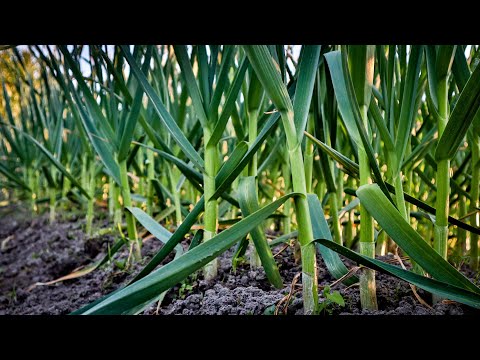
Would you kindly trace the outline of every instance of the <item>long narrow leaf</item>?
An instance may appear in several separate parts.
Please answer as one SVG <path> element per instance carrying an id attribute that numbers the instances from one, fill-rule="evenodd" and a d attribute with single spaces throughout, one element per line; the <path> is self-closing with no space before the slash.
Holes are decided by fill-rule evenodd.
<path id="1" fill-rule="evenodd" d="M 137 80 L 144 90 L 151 102 L 160 119 L 178 145 L 184 152 L 192 162 L 200 168 L 204 167 L 203 159 L 198 154 L 183 133 L 174 120 L 168 112 L 153 88 L 148 82 L 146 77 L 140 69 L 130 53 L 127 47 L 121 46 L 124 55 L 131 68 L 132 71 Z"/>
<path id="2" fill-rule="evenodd" d="M 425 290 L 447 298 L 476 308 L 480 308 L 480 296 L 478 293 L 464 289 L 464 288 L 452 285 L 446 282 L 440 281 L 422 276 L 400 268 L 360 254 L 350 250 L 336 243 L 323 239 L 315 240 L 320 244 L 331 249 L 360 264 L 395 277 L 408 282 Z"/>
<path id="3" fill-rule="evenodd" d="M 465 136 L 468 129 L 474 120 L 476 115 L 480 108 L 480 67 L 477 66 L 471 75 L 463 90 L 449 119 L 446 127 L 438 143 L 435 153 L 435 160 L 439 161 L 453 158 Z"/>
<path id="4" fill-rule="evenodd" d="M 282 204 L 287 200 L 295 196 L 301 196 L 296 193 L 291 193 L 283 197 L 255 212 L 238 223 L 220 233 L 207 242 L 201 244 L 186 253 L 181 257 L 173 261 L 140 280 L 126 287 L 107 298 L 102 302 L 82 313 L 83 315 L 92 314 L 121 314 L 136 306 L 150 300 L 159 294 L 173 286 L 184 279 L 189 275 L 217 257 L 233 245 L 247 233 L 257 226 Z"/>
<path id="5" fill-rule="evenodd" d="M 403 218 L 390 202 L 386 198 L 380 189 L 376 184 L 362 186 L 357 190 L 357 194 L 361 202 L 372 216 L 376 219 L 379 224 L 386 232 L 411 258 L 436 279 L 480 294 L 480 289 L 473 284 L 462 274 L 451 265 L 428 244 L 420 236 Z"/>
<path id="6" fill-rule="evenodd" d="M 321 46 L 305 45 L 298 71 L 297 86 L 293 105 L 295 126 L 297 134 L 297 140 L 299 144 L 302 141 L 307 122 L 311 101 L 313 94 L 313 90 L 315 83 L 315 76 L 318 68 Z"/>
<path id="7" fill-rule="evenodd" d="M 264 230 L 262 226 L 258 226 L 250 231 L 250 235 L 267 276 L 271 284 L 278 288 L 283 288 L 283 283 L 278 268 L 266 238 Z M 259 208 L 256 187 L 256 180 L 254 176 L 240 178 L 238 193 L 239 193 L 239 201 L 243 216 L 246 217 L 256 212 Z"/>
<path id="8" fill-rule="evenodd" d="M 314 239 L 324 239 L 333 242 L 333 239 L 318 198 L 316 194 L 308 194 L 307 197 L 309 205 L 312 223 L 312 226 Z M 348 273 L 348 269 L 343 263 L 338 255 L 323 245 L 317 243 L 317 247 L 331 275 L 337 279 L 339 279 Z M 356 282 L 358 282 L 358 278 L 354 276 L 347 278 L 342 282 L 346 285 L 351 285 Z"/>

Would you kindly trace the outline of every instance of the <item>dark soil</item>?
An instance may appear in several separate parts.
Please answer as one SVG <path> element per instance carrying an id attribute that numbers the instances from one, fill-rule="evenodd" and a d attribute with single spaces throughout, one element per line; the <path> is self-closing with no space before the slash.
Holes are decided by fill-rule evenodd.
<path id="1" fill-rule="evenodd" d="M 129 256 L 128 248 L 123 248 L 113 257 L 113 261 L 80 278 L 68 280 L 47 286 L 30 287 L 37 282 L 46 282 L 65 275 L 82 266 L 88 265 L 104 257 L 108 248 L 115 240 L 114 235 L 104 235 L 87 240 L 84 234 L 84 217 L 72 215 L 65 216 L 59 215 L 59 221 L 52 225 L 48 224 L 48 215 L 32 216 L 25 210 L 19 208 L 6 214 L 0 214 L 0 314 L 67 314 L 122 286 L 140 270 L 162 246 L 161 242 L 154 238 L 144 242 L 142 250 L 143 260 L 125 270 L 122 265 Z M 192 314 L 205 315 L 224 314 L 253 315 L 274 313 L 285 314 L 303 314 L 303 304 L 301 296 L 300 278 L 291 293 L 292 282 L 300 270 L 300 266 L 295 264 L 291 248 L 287 248 L 276 257 L 285 287 L 279 290 L 269 284 L 263 269 L 251 269 L 248 263 L 241 263 L 234 272 L 231 265 L 232 248 L 221 256 L 218 277 L 213 281 L 204 281 L 201 270 L 169 291 L 160 306 L 155 302 L 142 313 L 167 315 L 178 314 Z M 408 283 L 377 272 L 377 287 L 378 311 L 361 311 L 358 285 L 347 288 L 344 284 L 337 284 L 331 291 L 339 291 L 346 304 L 342 307 L 336 304 L 329 305 L 323 314 L 344 315 L 444 315 L 480 314 L 480 311 L 458 303 L 444 302 L 436 304 L 431 308 L 421 305 L 414 295 Z M 323 302 L 322 288 L 336 281 L 326 270 L 323 261 L 319 257 L 318 270 L 320 301 Z M 431 303 L 431 295 L 418 288 L 418 293 L 427 303 Z M 109 227 L 108 220 L 96 220 L 96 228 Z M 479 276 L 465 268 L 461 269 L 472 280 Z M 345 259 L 346 266 L 350 268 L 355 265 Z M 162 262 L 167 263 L 173 259 L 173 254 Z M 281 245 L 274 249 L 274 254 L 282 249 Z M 382 260 L 392 260 L 392 255 Z M 186 240 L 183 248 L 189 248 Z"/>

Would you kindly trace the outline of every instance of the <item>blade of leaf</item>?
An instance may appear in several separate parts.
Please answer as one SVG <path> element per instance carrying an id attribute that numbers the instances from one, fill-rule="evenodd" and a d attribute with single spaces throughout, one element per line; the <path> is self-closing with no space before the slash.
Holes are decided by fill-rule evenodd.
<path id="1" fill-rule="evenodd" d="M 6 167 L 2 164 L 0 162 L 0 173 L 1 173 L 7 177 L 9 179 L 19 185 L 25 189 L 29 191 L 32 191 L 16 174 L 12 172 Z"/>
<path id="2" fill-rule="evenodd" d="M 230 45 L 226 45 L 222 53 L 222 61 L 218 77 L 211 101 L 209 107 L 209 117 L 212 111 L 218 111 L 218 107 L 220 103 L 226 84 L 227 86 L 229 71 L 231 66 L 231 62 L 235 52 L 234 50 L 235 46 Z"/>
<path id="3" fill-rule="evenodd" d="M 204 127 L 209 125 L 209 120 L 207 117 L 204 106 L 204 99 L 203 99 L 193 73 L 192 65 L 191 65 L 185 45 L 174 45 L 174 49 L 176 58 L 181 69 L 181 74 L 184 79 L 194 107 L 197 116 Z"/>
<path id="4" fill-rule="evenodd" d="M 40 143 L 30 135 L 24 132 L 17 128 L 15 129 L 28 140 L 38 147 L 41 151 L 59 171 L 69 179 L 73 185 L 79 189 L 79 191 L 89 199 L 91 198 L 87 192 L 80 184 L 76 179 L 69 171 L 67 171 L 65 167 Z"/>
<path id="5" fill-rule="evenodd" d="M 202 159 L 192 146 L 174 120 L 168 112 L 153 88 L 148 82 L 146 77 L 136 63 L 129 51 L 128 48 L 122 45 L 121 48 L 126 59 L 130 66 L 133 73 L 137 80 L 144 90 L 150 100 L 162 123 L 167 129 L 180 148 L 181 148 L 187 157 L 196 165 L 200 168 L 204 168 L 204 163 Z"/>
<path id="6" fill-rule="evenodd" d="M 377 184 L 362 185 L 356 192 L 361 202 L 372 216 L 376 219 L 379 224 L 394 241 L 414 260 L 433 277 L 437 279 L 448 283 L 480 294 L 480 290 L 463 275 L 451 265 L 428 244 L 420 236 L 403 218 L 398 211 L 386 198 L 380 189 Z"/>
<path id="7" fill-rule="evenodd" d="M 316 74 L 319 62 L 321 45 L 305 45 L 298 71 L 298 77 L 293 106 L 294 114 L 294 119 L 297 135 L 297 140 L 300 144 L 304 136 L 304 132 L 306 127 L 315 81 Z"/>
<path id="8" fill-rule="evenodd" d="M 143 91 L 142 87 L 138 84 L 133 103 L 132 108 L 131 108 L 127 118 L 123 133 L 119 141 L 119 150 L 117 158 L 119 162 L 123 161 L 128 155 L 128 150 L 129 150 L 131 141 L 134 135 L 135 129 L 142 105 Z M 147 73 L 149 68 L 152 50 L 152 46 L 149 46 L 145 56 L 144 64 L 142 66 L 142 71 L 145 75 Z"/>
<path id="9" fill-rule="evenodd" d="M 369 106 L 372 93 L 373 73 L 373 66 L 369 66 L 374 62 L 375 46 L 369 45 L 350 45 L 348 48 L 348 63 L 355 95 L 359 106 Z"/>
<path id="10" fill-rule="evenodd" d="M 278 288 L 283 288 L 283 282 L 279 272 L 278 267 L 273 257 L 273 255 L 267 241 L 263 227 L 260 224 L 249 232 L 268 279 L 272 285 Z M 259 209 L 256 187 L 256 176 L 241 177 L 240 180 L 238 190 L 240 207 L 244 218 L 254 213 Z"/>
<path id="11" fill-rule="evenodd" d="M 433 108 L 438 113 L 438 101 L 437 88 L 438 80 L 436 72 L 436 50 L 434 45 L 426 45 L 425 48 L 426 59 L 428 78 L 428 85 L 430 98 L 432 102 Z"/>
<path id="12" fill-rule="evenodd" d="M 412 48 L 408 64 L 406 81 L 402 101 L 400 113 L 400 117 L 398 121 L 397 135 L 395 141 L 395 147 L 397 154 L 397 167 L 394 171 L 398 174 L 400 172 L 408 140 L 411 135 L 411 130 L 413 125 L 415 110 L 415 99 L 419 76 L 423 58 L 423 50 L 422 46 L 412 46 Z"/>
<path id="13" fill-rule="evenodd" d="M 116 149 L 117 144 L 112 142 L 116 139 L 114 131 L 109 121 L 105 117 L 99 105 L 94 98 L 92 93 L 85 82 L 83 75 L 81 72 L 77 63 L 72 57 L 66 46 L 60 44 L 59 48 L 64 56 L 65 62 L 74 75 L 85 99 L 90 113 L 97 119 L 96 123 L 100 132 L 99 136 L 108 138 L 111 142 L 111 146 Z M 77 104 L 80 106 L 80 102 Z"/>
<path id="14" fill-rule="evenodd" d="M 188 214 L 182 223 L 177 229 L 170 239 L 130 283 L 134 282 L 150 273 L 160 262 L 164 260 L 173 249 L 176 244 L 183 240 L 184 236 L 188 233 L 198 217 L 204 209 L 205 200 L 203 194 L 202 196 L 195 206 Z M 217 193 L 214 194 L 213 198 L 218 198 L 235 178 L 230 170 L 231 167 L 237 169 L 244 163 L 245 156 L 242 158 L 246 143 L 242 144 L 241 142 L 237 148 L 238 150 L 226 161 L 216 176 L 216 184 L 218 184 L 222 178 L 225 178 L 221 186 L 217 185 Z M 239 172 L 243 169 L 247 162 L 241 168 Z"/>
<path id="15" fill-rule="evenodd" d="M 462 46 L 457 46 L 456 48 L 454 60 L 452 67 L 452 71 L 454 75 L 457 86 L 461 92 L 466 84 L 470 76 L 470 72 L 467 61 L 465 57 L 464 50 Z"/>
<path id="16" fill-rule="evenodd" d="M 114 150 L 109 142 L 108 142 L 100 136 L 95 125 L 89 115 L 87 114 L 80 101 L 79 96 L 76 91 L 72 88 L 74 99 L 73 99 L 80 114 L 80 117 L 87 136 L 96 152 L 99 156 L 108 171 L 117 184 L 121 187 L 120 172 L 119 167 L 113 156 Z"/>
<path id="17" fill-rule="evenodd" d="M 476 66 L 460 95 L 448 121 L 447 125 L 441 137 L 438 141 L 437 147 L 435 151 L 435 160 L 438 161 L 449 159 L 450 160 L 454 157 L 470 126 L 474 120 L 476 115 L 480 108 L 480 67 Z"/>
<path id="18" fill-rule="evenodd" d="M 333 239 L 322 209 L 318 196 L 314 194 L 308 194 L 307 197 L 310 210 L 314 239 L 324 239 L 333 242 Z M 320 244 L 316 244 L 319 251 L 331 275 L 337 279 L 339 279 L 348 273 L 348 269 L 343 263 L 337 253 Z M 359 281 L 357 277 L 353 276 L 344 280 L 343 283 L 347 286 Z"/>
<path id="19" fill-rule="evenodd" d="M 235 105 L 236 100 L 248 67 L 248 59 L 245 57 L 240 67 L 235 76 L 235 78 L 230 88 L 223 107 L 222 113 L 219 118 L 217 122 L 207 145 L 207 147 L 212 146 L 218 143 L 224 131 L 233 109 Z"/>
<path id="20" fill-rule="evenodd" d="M 102 302 L 83 312 L 84 315 L 91 314 L 121 314 L 138 305 L 153 298 L 162 292 L 170 288 L 187 277 L 188 275 L 197 270 L 221 254 L 233 245 L 247 233 L 264 221 L 266 217 L 272 213 L 282 204 L 287 200 L 295 196 L 299 196 L 299 193 L 291 193 L 260 209 L 236 224 L 220 233 L 207 242 L 201 244 L 186 253 L 181 257 L 171 262 L 138 281 L 122 289 L 106 299 Z"/>
<path id="21" fill-rule="evenodd" d="M 369 112 L 371 115 L 377 127 L 381 137 L 385 145 L 386 151 L 394 151 L 395 147 L 394 142 L 390 134 L 385 121 L 382 116 L 379 108 L 373 97 L 372 97 L 369 108 Z"/>
<path id="22" fill-rule="evenodd" d="M 325 54 L 330 70 L 335 90 L 337 101 L 341 98 L 345 97 L 347 101 L 345 105 L 351 110 L 347 112 L 346 116 L 353 116 L 354 125 L 350 118 L 349 126 L 353 125 L 357 129 L 356 133 L 360 139 L 360 143 L 356 146 L 364 148 L 369 160 L 371 169 L 377 182 L 385 195 L 393 205 L 394 203 L 387 189 L 382 177 L 375 157 L 374 152 L 364 127 L 357 101 L 355 99 L 355 91 L 348 67 L 346 54 L 339 51 L 335 51 Z M 342 108 L 339 101 L 338 104 L 343 118 Z"/>
<path id="23" fill-rule="evenodd" d="M 408 282 L 416 286 L 425 290 L 464 304 L 466 304 L 476 308 L 480 308 L 480 295 L 474 292 L 452 285 L 448 283 L 425 277 L 403 269 L 357 253 L 333 242 L 323 239 L 318 239 L 317 242 L 322 245 L 329 248 L 358 263 L 377 271 L 382 272 Z"/>

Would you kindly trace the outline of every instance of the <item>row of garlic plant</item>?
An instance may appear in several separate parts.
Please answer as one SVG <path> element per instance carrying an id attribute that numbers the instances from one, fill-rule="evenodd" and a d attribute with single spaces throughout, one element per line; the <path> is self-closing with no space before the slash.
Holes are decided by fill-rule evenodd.
<path id="1" fill-rule="evenodd" d="M 78 202 L 87 199 L 86 231 L 91 235 L 95 201 L 104 183 L 108 183 L 109 211 L 118 227 L 123 207 L 128 238 L 138 261 L 141 257 L 141 240 L 138 235 L 137 220 L 151 232 L 155 230 L 146 224 L 151 217 L 175 219 L 177 231 L 165 239 L 166 245 L 124 291 L 134 300 L 131 286 L 151 276 L 151 272 L 185 236 L 197 220 L 202 223 L 204 248 L 215 248 L 217 244 L 205 245 L 212 239 L 218 239 L 218 225 L 230 211 L 240 250 L 251 240 L 250 266 L 263 266 L 273 286 L 284 286 L 261 222 L 252 227 L 252 217 L 272 205 L 283 203 L 283 232 L 290 235 L 293 223 L 298 232 L 295 256 L 301 259 L 304 313 L 315 313 L 318 303 L 317 250 L 334 276 L 340 277 L 346 270 L 338 257 L 320 243 L 315 229 L 323 215 L 312 211 L 320 201 L 328 214 L 334 243 L 358 249 L 363 258 L 375 257 L 375 249 L 395 242 L 409 255 L 416 273 L 470 287 L 443 262 L 445 273 L 435 272 L 429 262 L 431 238 L 435 251 L 447 260 L 449 223 L 455 222 L 455 252 L 465 255 L 467 239 L 471 267 L 478 268 L 478 94 L 477 47 L 466 57 L 462 46 L 303 46 L 297 64 L 290 62 L 283 46 L 200 46 L 133 46 L 116 46 L 110 55 L 106 47 L 90 46 L 87 59 L 82 58 L 82 47 L 30 47 L 42 76 L 27 70 L 17 49 L 13 50 L 17 66 L 10 70 L 19 76 L 13 85 L 2 82 L 6 121 L 2 121 L 2 154 L 8 161 L 0 169 L 9 187 L 21 187 L 37 207 L 39 181 L 48 184 L 50 219 L 54 222 L 56 201 L 68 196 Z M 374 269 L 365 269 L 359 277 L 362 308 L 377 309 Z M 360 186 L 360 231 L 358 245 L 353 242 L 357 215 L 352 207 L 342 215 L 341 209 L 354 201 L 342 189 Z M 210 280 L 216 277 L 217 259 L 211 254 L 188 262 L 189 273 L 204 265 L 204 276 Z M 410 235 L 411 224 L 421 231 L 427 246 L 402 242 Z M 455 200 L 460 217 L 470 216 L 470 225 L 448 217 Z M 374 197 L 398 213 L 378 212 L 370 204 Z M 10 104 L 10 91 L 19 94 L 19 110 L 14 117 Z M 117 309 L 108 297 L 98 311 Z M 429 223 L 419 221 L 429 211 L 434 231 L 429 233 Z M 425 202 L 436 205 L 433 213 L 419 196 L 430 193 Z M 88 63 L 89 76 L 81 71 L 81 61 Z M 409 226 L 399 229 L 391 226 L 393 220 Z M 406 202 L 404 193 L 412 195 L 417 201 Z M 466 137 L 469 146 L 456 152 Z M 132 207 L 143 202 L 145 213 Z M 459 172 L 449 179 L 453 165 Z M 290 197 L 294 197 L 294 214 L 290 206 Z"/>

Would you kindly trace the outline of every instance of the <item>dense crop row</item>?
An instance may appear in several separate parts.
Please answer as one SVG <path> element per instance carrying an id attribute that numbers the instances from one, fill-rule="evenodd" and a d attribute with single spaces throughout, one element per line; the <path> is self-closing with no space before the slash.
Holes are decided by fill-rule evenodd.
<path id="1" fill-rule="evenodd" d="M 53 223 L 58 209 L 77 208 L 85 212 L 87 235 L 100 231 L 91 225 L 97 208 L 108 207 L 113 232 L 120 236 L 114 250 L 122 246 L 131 247 L 130 261 L 140 261 L 142 242 L 138 230 L 140 225 L 165 244 L 129 285 L 75 312 L 85 314 L 137 314 L 173 286 L 201 268 L 207 280 L 217 277 L 217 256 L 235 245 L 234 263 L 249 253 L 250 267 L 263 267 L 270 282 L 279 289 L 284 286 L 271 247 L 281 242 L 291 242 L 303 270 L 301 279 L 305 314 L 318 312 L 317 256 L 321 256 L 331 274 L 349 285 L 359 281 L 362 308 L 377 309 L 375 271 L 386 272 L 434 294 L 434 302 L 446 298 L 480 308 L 480 289 L 456 269 L 467 261 L 472 269 L 478 270 L 480 145 L 480 71 L 478 46 L 370 46 L 302 46 L 297 58 L 288 46 L 172 46 L 33 46 L 1 50 L 0 140 L 2 205 L 22 200 L 36 213 L 48 208 Z M 375 256 L 400 250 L 414 266 L 411 271 L 376 260 Z M 347 269 L 338 253 L 364 266 L 355 274 Z M 284 233 L 277 239 L 267 239 L 267 227 Z M 188 234 L 192 235 L 188 252 L 178 245 Z M 174 250 L 175 260 L 155 269 Z"/>

